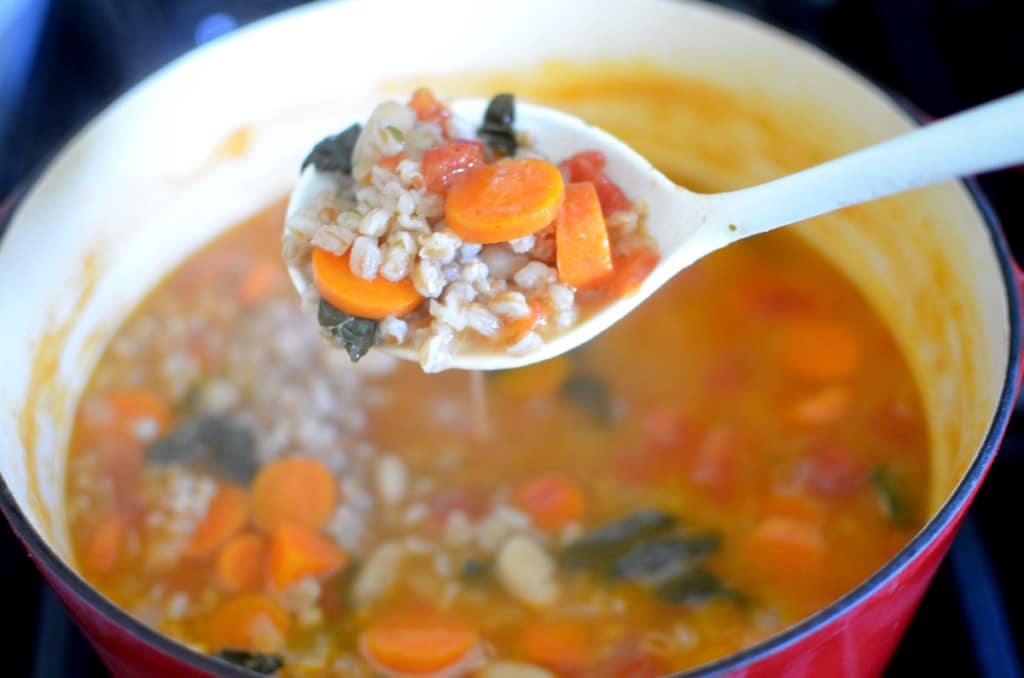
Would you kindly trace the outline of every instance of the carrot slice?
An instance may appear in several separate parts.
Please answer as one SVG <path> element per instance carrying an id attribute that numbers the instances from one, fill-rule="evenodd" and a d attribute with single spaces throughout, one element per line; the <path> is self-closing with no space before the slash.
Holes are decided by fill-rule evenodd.
<path id="1" fill-rule="evenodd" d="M 306 577 L 325 577 L 338 571 L 346 563 L 346 556 L 334 543 L 315 532 L 302 527 L 291 525 L 281 525 L 274 530 L 269 547 L 269 568 L 271 584 L 278 590 L 283 590 L 297 581 Z"/>
<path id="2" fill-rule="evenodd" d="M 312 258 L 314 283 L 323 298 L 336 308 L 357 317 L 376 319 L 406 314 L 419 306 L 423 299 L 409 278 L 394 283 L 379 276 L 371 280 L 365 280 L 352 273 L 349 263 L 349 253 L 339 256 L 320 248 L 314 248 Z"/>
<path id="3" fill-rule="evenodd" d="M 253 481 L 250 492 L 250 505 L 254 521 L 262 530 L 270 532 L 282 524 L 292 524 L 314 530 L 323 526 L 336 506 L 338 499 L 338 490 L 334 478 L 325 466 L 316 459 L 298 456 L 293 456 L 278 460 L 262 468 Z"/>
<path id="4" fill-rule="evenodd" d="M 83 554 L 86 567 L 92 572 L 98 574 L 105 574 L 114 570 L 120 562 L 124 554 L 124 544 L 126 540 L 128 529 L 128 519 L 120 513 L 110 513 L 99 520 L 92 530 Z"/>
<path id="5" fill-rule="evenodd" d="M 863 347 L 861 339 L 852 328 L 841 322 L 823 319 L 795 322 L 787 326 L 782 337 L 781 362 L 797 376 L 814 381 L 826 381 L 844 379 L 856 372 L 863 362 Z"/>
<path id="6" fill-rule="evenodd" d="M 565 355 L 521 368 L 499 372 L 495 376 L 495 382 L 501 391 L 512 396 L 522 398 L 550 396 L 556 394 L 563 383 L 569 375 L 571 368 L 569 359 Z"/>
<path id="7" fill-rule="evenodd" d="M 772 516 L 764 519 L 755 527 L 747 542 L 747 558 L 752 570 L 761 573 L 771 579 L 794 581 L 803 580 L 819 572 L 824 562 L 826 550 L 824 538 L 819 528 L 809 523 L 789 518 Z"/>
<path id="8" fill-rule="evenodd" d="M 218 554 L 215 567 L 218 579 L 224 588 L 231 592 L 255 591 L 262 588 L 267 580 L 268 568 L 268 548 L 267 539 L 261 535 L 250 533 L 236 536 L 226 543 Z"/>
<path id="9" fill-rule="evenodd" d="M 551 532 L 556 531 L 568 524 L 578 520 L 582 517 L 584 506 L 583 494 L 577 485 L 563 476 L 556 474 L 547 474 L 534 479 L 520 486 L 515 495 L 516 504 L 526 512 L 537 526 L 544 530 Z"/>
<path id="10" fill-rule="evenodd" d="M 554 220 L 563 202 L 565 191 L 564 181 L 557 167 L 549 162 L 534 158 L 511 158 L 470 170 L 449 190 L 445 204 L 445 214 L 448 225 L 464 240 L 476 243 L 500 243 L 530 235 L 544 228 Z"/>
<path id="11" fill-rule="evenodd" d="M 526 627 L 520 638 L 520 647 L 523 654 L 529 660 L 556 671 L 572 672 L 582 670 L 591 660 L 590 645 L 585 628 L 576 622 L 558 620 L 535 622 Z"/>
<path id="12" fill-rule="evenodd" d="M 570 184 L 566 187 L 563 207 L 555 223 L 556 241 L 556 259 L 560 279 L 567 284 L 576 287 L 587 287 L 599 282 L 612 272 L 613 265 L 606 224 L 594 185 L 588 182 Z"/>
<path id="13" fill-rule="evenodd" d="M 277 289 L 283 278 L 284 270 L 279 262 L 271 259 L 261 259 L 250 265 L 242 277 L 237 289 L 237 295 L 241 304 L 245 306 L 254 306 L 268 299 Z"/>
<path id="14" fill-rule="evenodd" d="M 241 649 L 270 653 L 284 650 L 290 625 L 290 617 L 285 608 L 272 598 L 263 594 L 251 593 L 240 595 L 228 601 L 215 611 L 208 624 L 207 639 L 211 646 L 218 649 L 224 648 Z"/>
<path id="15" fill-rule="evenodd" d="M 221 487 L 211 501 L 204 517 L 197 527 L 187 550 L 187 555 L 193 558 L 202 558 L 211 554 L 219 547 L 245 527 L 249 517 L 248 498 L 244 490 L 238 486 L 227 484 Z"/>
<path id="16" fill-rule="evenodd" d="M 467 655 L 479 643 L 479 633 L 472 627 L 458 619 L 443 616 L 429 612 L 392 616 L 379 621 L 368 628 L 360 635 L 360 648 L 370 661 L 392 671 L 407 674 L 427 674 L 440 671 L 454 664 Z"/>

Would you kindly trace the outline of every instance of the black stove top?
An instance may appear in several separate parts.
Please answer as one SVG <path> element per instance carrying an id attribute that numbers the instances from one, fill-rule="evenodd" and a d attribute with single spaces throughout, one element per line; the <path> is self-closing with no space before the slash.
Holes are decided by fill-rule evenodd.
<path id="1" fill-rule="evenodd" d="M 0 202 L 77 128 L 116 95 L 182 52 L 246 23 L 297 3 L 275 0 L 0 0 Z M 1024 1 L 1009 0 L 723 0 L 723 4 L 766 19 L 829 50 L 932 116 L 941 116 L 1024 87 Z M 1019 406 L 995 465 L 888 670 L 890 676 L 938 675 L 1013 678 L 1022 675 L 1018 654 L 1024 629 L 1024 553 L 1018 543 L 1020 509 L 1016 493 L 1024 484 L 1024 408 Z M 36 572 L 5 523 L 0 520 L 0 595 L 8 621 L 3 663 L 5 676 L 106 676 L 91 649 Z M 981 183 L 1003 221 L 1018 260 L 1024 257 L 1024 168 L 985 177 Z"/>

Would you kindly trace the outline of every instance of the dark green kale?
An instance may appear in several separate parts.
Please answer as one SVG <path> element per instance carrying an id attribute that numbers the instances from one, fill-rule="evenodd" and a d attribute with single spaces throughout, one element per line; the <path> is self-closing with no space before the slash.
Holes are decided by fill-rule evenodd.
<path id="1" fill-rule="evenodd" d="M 230 663 L 260 674 L 273 674 L 284 666 L 284 658 L 278 655 L 271 655 L 236 649 L 221 649 L 212 655 L 218 658 Z"/>
<path id="2" fill-rule="evenodd" d="M 630 515 L 619 521 L 601 527 L 569 544 L 563 554 L 565 565 L 571 569 L 587 569 L 613 575 L 618 560 L 627 554 L 639 542 L 665 533 L 677 526 L 677 519 L 670 514 L 657 510 L 644 510 Z"/>
<path id="3" fill-rule="evenodd" d="M 613 419 L 611 396 L 607 385 L 601 378 L 585 373 L 577 373 L 571 375 L 561 386 L 561 394 L 571 402 L 592 416 L 595 421 L 603 425 L 609 425 Z"/>
<path id="4" fill-rule="evenodd" d="M 317 143 L 301 164 L 300 171 L 305 169 L 310 163 L 320 172 L 335 171 L 347 175 L 351 175 L 353 163 L 353 151 L 362 129 L 359 123 L 353 125 L 336 135 L 326 137 Z"/>
<path id="5" fill-rule="evenodd" d="M 720 540 L 717 535 L 706 534 L 698 535 L 680 533 L 665 537 L 654 538 L 638 543 L 627 553 L 617 560 L 613 568 L 613 574 L 617 577 L 650 586 L 659 586 L 691 573 L 698 564 L 720 547 Z"/>
<path id="6" fill-rule="evenodd" d="M 730 600 L 737 603 L 742 603 L 747 600 L 744 596 L 726 585 L 705 569 L 695 568 L 677 577 L 668 580 L 652 589 L 654 595 L 665 602 L 672 604 L 683 604 L 693 606 L 703 605 L 715 599 L 721 599 Z"/>
<path id="7" fill-rule="evenodd" d="M 226 415 L 204 415 L 198 418 L 185 421 L 169 433 L 151 443 L 144 452 L 147 462 L 156 465 L 167 465 L 174 464 L 193 467 L 218 474 L 234 482 L 247 485 L 256 473 L 258 465 L 255 455 L 255 437 L 249 428 L 234 418 Z"/>
<path id="8" fill-rule="evenodd" d="M 511 156 L 515 154 L 518 144 L 514 127 L 515 121 L 515 100 L 513 94 L 498 94 L 491 100 L 485 113 L 483 123 L 478 130 L 478 134 L 487 146 L 498 155 L 505 156 Z"/>
<path id="9" fill-rule="evenodd" d="M 381 341 L 378 320 L 355 317 L 334 307 L 322 298 L 318 310 L 318 322 L 323 329 L 328 332 L 335 342 L 347 351 L 352 362 L 358 362 L 370 349 Z"/>
<path id="10" fill-rule="evenodd" d="M 704 561 L 721 546 L 720 538 L 712 534 L 692 534 L 682 530 L 675 516 L 656 510 L 636 512 L 622 520 L 600 528 L 568 545 L 563 553 L 563 563 L 568 569 L 589 571 L 616 581 L 627 581 L 642 586 L 659 599 L 672 604 L 700 605 L 715 597 L 741 602 L 743 597 L 720 581 L 703 567 Z"/>

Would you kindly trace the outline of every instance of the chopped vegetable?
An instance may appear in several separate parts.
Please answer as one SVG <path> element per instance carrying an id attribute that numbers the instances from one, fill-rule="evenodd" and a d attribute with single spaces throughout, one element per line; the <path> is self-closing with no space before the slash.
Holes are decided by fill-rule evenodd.
<path id="1" fill-rule="evenodd" d="M 246 486 L 255 474 L 258 465 L 255 456 L 255 439 L 250 429 L 233 418 L 222 415 L 206 415 L 197 419 L 184 422 L 172 432 L 149 445 L 145 452 L 146 462 L 157 465 L 179 464 L 217 473 L 229 480 Z"/>
<path id="2" fill-rule="evenodd" d="M 501 392 L 520 398 L 543 397 L 557 394 L 560 388 L 569 375 L 571 368 L 570 360 L 564 356 L 556 356 L 555 358 L 516 369 L 491 372 L 486 373 L 493 378 L 495 384 Z"/>
<path id="3" fill-rule="evenodd" d="M 286 640 L 291 623 L 289 614 L 285 608 L 270 596 L 257 593 L 248 593 L 232 598 L 218 608 L 210 619 L 207 630 L 207 637 L 210 644 L 215 647 L 229 648 L 254 651 L 262 653 L 276 653 L 285 649 Z"/>
<path id="4" fill-rule="evenodd" d="M 556 671 L 570 673 L 583 670 L 593 659 L 591 652 L 591 643 L 586 628 L 578 622 L 569 620 L 533 621 L 524 630 L 520 638 L 520 647 L 524 657 L 531 661 Z"/>
<path id="5" fill-rule="evenodd" d="M 217 556 L 215 567 L 218 579 L 226 590 L 237 593 L 262 589 L 267 580 L 268 570 L 268 546 L 267 539 L 261 535 L 249 533 L 235 536 L 222 547 Z"/>
<path id="6" fill-rule="evenodd" d="M 412 613 L 398 613 L 375 622 L 360 635 L 360 649 L 370 662 L 390 671 L 406 674 L 429 674 L 446 669 L 466 658 L 478 645 L 480 639 L 477 631 L 462 620 L 431 611 L 416 611 Z"/>
<path id="7" fill-rule="evenodd" d="M 613 266 L 607 228 L 593 183 L 571 183 L 566 186 L 564 204 L 555 223 L 557 267 L 560 279 L 567 284 L 581 289 L 598 284 L 612 272 Z"/>
<path id="8" fill-rule="evenodd" d="M 615 563 L 613 570 L 615 576 L 650 586 L 658 586 L 690 573 L 698 563 L 720 547 L 720 538 L 715 535 L 676 534 L 671 536 L 650 539 L 638 543 Z"/>
<path id="9" fill-rule="evenodd" d="M 793 320 L 783 331 L 781 347 L 781 363 L 796 375 L 811 381 L 830 381 L 848 378 L 860 368 L 864 358 L 862 340 L 854 329 L 841 322 L 827 319 Z"/>
<path id="10" fill-rule="evenodd" d="M 589 182 L 593 184 L 604 214 L 609 215 L 618 211 L 629 209 L 632 205 L 619 186 L 606 176 L 604 172 L 607 161 L 603 153 L 599 151 L 583 151 L 572 156 L 560 164 L 560 168 L 565 174 L 568 182 Z"/>
<path id="11" fill-rule="evenodd" d="M 332 541 L 311 530 L 299 526 L 283 524 L 274 529 L 269 546 L 269 567 L 270 579 L 275 589 L 282 591 L 292 584 L 306 577 L 324 578 L 342 569 L 346 561 L 346 556 Z"/>
<path id="12" fill-rule="evenodd" d="M 284 666 L 284 660 L 282 656 L 274 654 L 263 654 L 249 651 L 232 649 L 222 649 L 215 653 L 215 657 L 259 674 L 273 674 Z"/>
<path id="13" fill-rule="evenodd" d="M 545 474 L 525 483 L 519 487 L 515 495 L 515 503 L 530 516 L 536 526 L 547 532 L 557 532 L 568 524 L 581 520 L 584 509 L 584 497 L 579 487 L 566 477 L 555 474 Z"/>
<path id="14" fill-rule="evenodd" d="M 242 531 L 248 521 L 248 498 L 244 490 L 237 486 L 226 484 L 221 487 L 208 506 L 206 514 L 194 532 L 186 554 L 192 558 L 203 558 L 210 555 L 218 548 L 232 537 Z"/>
<path id="15" fill-rule="evenodd" d="M 613 272 L 600 289 L 601 298 L 609 301 L 630 295 L 635 292 L 661 260 L 660 255 L 652 249 L 644 247 L 640 247 L 629 252 L 622 256 L 615 259 Z"/>
<path id="16" fill-rule="evenodd" d="M 535 158 L 513 158 L 478 167 L 464 174 L 461 180 L 450 188 L 445 203 L 445 215 L 449 227 L 464 240 L 473 243 L 499 243 L 531 235 L 552 223 L 562 205 L 565 191 L 563 179 L 557 167 L 549 162 Z"/>
<path id="17" fill-rule="evenodd" d="M 318 321 L 321 327 L 328 331 L 335 342 L 345 349 L 353 362 L 358 362 L 370 349 L 381 341 L 377 320 L 356 317 L 334 308 L 327 300 L 321 299 L 319 303 L 318 314 Z"/>
<path id="18" fill-rule="evenodd" d="M 613 419 L 611 397 L 606 383 L 599 377 L 584 373 L 576 373 L 563 382 L 561 389 L 562 395 L 589 415 L 597 422 L 604 425 L 610 424 Z"/>
<path id="19" fill-rule="evenodd" d="M 725 598 L 738 602 L 742 601 L 743 597 L 734 590 L 726 586 L 716 577 L 704 569 L 696 568 L 677 577 L 664 582 L 653 589 L 654 595 L 666 602 L 673 604 L 683 604 L 693 606 L 698 606 L 709 602 L 714 599 Z"/>
<path id="20" fill-rule="evenodd" d="M 511 156 L 515 154 L 518 144 L 514 127 L 515 123 L 515 99 L 513 94 L 497 94 L 490 102 L 485 112 L 483 124 L 478 130 L 478 134 L 492 151 L 501 156 Z"/>
<path id="21" fill-rule="evenodd" d="M 816 525 L 793 519 L 774 516 L 762 519 L 754 529 L 748 541 L 746 554 L 747 561 L 755 572 L 761 573 L 768 578 L 795 583 L 819 572 L 826 556 L 826 544 L 820 528 Z"/>
<path id="22" fill-rule="evenodd" d="M 423 179 L 427 190 L 444 196 L 450 187 L 470 169 L 485 164 L 483 143 L 476 141 L 463 141 L 457 140 L 445 145 L 429 149 L 424 152 L 421 164 Z"/>
<path id="23" fill-rule="evenodd" d="M 423 122 L 441 122 L 446 118 L 450 116 L 451 112 L 442 102 L 438 100 L 429 88 L 419 88 L 413 92 L 409 105 L 416 113 L 417 119 Z"/>
<path id="24" fill-rule="evenodd" d="M 330 472 L 320 461 L 309 457 L 293 456 L 280 459 L 263 467 L 252 483 L 250 497 L 252 515 L 255 523 L 263 530 L 271 532 L 281 525 L 290 524 L 312 530 L 320 529 L 328 520 L 338 501 L 338 490 L 336 482 Z"/>
<path id="25" fill-rule="evenodd" d="M 319 172 L 335 171 L 347 175 L 351 174 L 353 165 L 352 161 L 353 151 L 362 129 L 361 125 L 354 124 L 339 134 L 327 137 L 317 143 L 301 165 L 302 171 L 311 163 Z"/>
<path id="26" fill-rule="evenodd" d="M 657 510 L 644 510 L 630 515 L 620 521 L 606 525 L 571 543 L 564 551 L 564 559 L 567 566 L 572 569 L 590 569 L 605 573 L 612 573 L 618 560 L 629 552 L 633 546 L 642 540 L 666 533 L 677 525 L 677 519 L 670 514 Z"/>
<path id="27" fill-rule="evenodd" d="M 903 482 L 891 468 L 883 466 L 877 466 L 870 471 L 870 480 L 878 495 L 883 511 L 897 526 L 909 526 L 912 522 L 911 506 L 907 499 Z"/>
<path id="28" fill-rule="evenodd" d="M 410 278 L 395 283 L 378 276 L 372 280 L 366 280 L 355 275 L 349 266 L 349 253 L 338 256 L 320 248 L 314 248 L 312 258 L 314 282 L 322 297 L 337 309 L 356 317 L 377 320 L 392 316 L 399 316 L 414 310 L 423 300 Z"/>

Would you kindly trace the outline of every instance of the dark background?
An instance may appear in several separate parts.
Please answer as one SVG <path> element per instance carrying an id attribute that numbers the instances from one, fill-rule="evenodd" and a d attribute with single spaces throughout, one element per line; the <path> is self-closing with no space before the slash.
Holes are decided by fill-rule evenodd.
<path id="1" fill-rule="evenodd" d="M 70 135 L 120 93 L 182 52 L 229 30 L 297 3 L 275 0 L 0 0 L 0 207 Z M 766 19 L 827 49 L 928 115 L 939 117 L 1024 87 L 1024 0 L 733 0 L 721 3 Z M 1020 675 L 1017 653 L 1024 625 L 1024 561 L 1019 544 L 1021 510 L 1015 494 L 1024 484 L 1024 410 L 1011 423 L 1007 439 L 961 533 L 891 665 L 891 676 L 936 675 L 1010 677 Z M 46 589 L 4 522 L 0 521 L 0 596 L 6 616 L 3 676 L 103 676 L 104 671 L 50 592 Z M 1019 260 L 1024 254 L 1024 168 L 984 177 L 981 185 L 995 206 Z"/>

